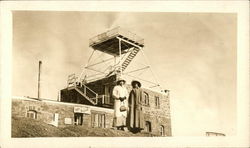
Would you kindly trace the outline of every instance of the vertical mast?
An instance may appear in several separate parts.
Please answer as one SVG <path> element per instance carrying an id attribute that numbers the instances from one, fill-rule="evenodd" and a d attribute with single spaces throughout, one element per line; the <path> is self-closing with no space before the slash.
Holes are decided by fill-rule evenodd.
<path id="1" fill-rule="evenodd" d="M 38 78 L 38 99 L 40 99 L 40 77 L 41 71 L 42 61 L 39 61 L 39 65 Z"/>
<path id="2" fill-rule="evenodd" d="M 117 39 L 119 40 L 119 66 L 120 76 L 122 76 L 122 69 L 121 56 L 121 39 Z"/>

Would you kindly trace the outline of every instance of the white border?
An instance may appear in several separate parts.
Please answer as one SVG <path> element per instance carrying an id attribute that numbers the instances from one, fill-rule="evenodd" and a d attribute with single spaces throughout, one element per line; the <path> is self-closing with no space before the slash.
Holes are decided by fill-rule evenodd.
<path id="1" fill-rule="evenodd" d="M 48 1 L 30 2 L 26 1 L 18 2 L 11 2 L 5 1 L 0 3 L 1 5 L 1 72 L 1 88 L 0 127 L 0 145 L 2 148 L 9 147 L 43 147 L 65 147 L 69 148 L 76 147 L 154 147 L 164 147 L 168 146 L 173 147 L 195 146 L 218 147 L 249 147 L 249 91 L 249 5 L 248 1 L 190 1 L 159 1 L 155 2 L 151 1 L 86 1 Z M 11 89 L 12 57 L 12 16 L 11 11 L 15 10 L 68 11 L 106 11 L 147 12 L 193 12 L 232 13 L 237 13 L 237 23 L 238 27 L 237 40 L 237 118 L 237 136 L 233 137 L 184 137 L 150 138 L 68 138 L 11 138 L 11 122 L 10 118 L 11 112 Z"/>

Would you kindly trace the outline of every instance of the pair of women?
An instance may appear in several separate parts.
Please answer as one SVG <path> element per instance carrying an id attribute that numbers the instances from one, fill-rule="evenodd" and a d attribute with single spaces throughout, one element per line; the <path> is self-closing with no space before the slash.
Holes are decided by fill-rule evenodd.
<path id="1" fill-rule="evenodd" d="M 132 81 L 131 86 L 132 84 L 132 89 L 130 93 L 128 94 L 127 88 L 125 86 L 125 82 L 127 82 L 123 79 L 119 79 L 116 86 L 114 87 L 113 92 L 113 96 L 115 100 L 114 105 L 114 126 L 118 129 L 125 130 L 129 129 L 131 131 L 135 133 L 140 132 L 144 127 L 144 118 L 142 104 L 142 90 L 140 89 L 141 85 L 142 84 L 138 81 Z"/>

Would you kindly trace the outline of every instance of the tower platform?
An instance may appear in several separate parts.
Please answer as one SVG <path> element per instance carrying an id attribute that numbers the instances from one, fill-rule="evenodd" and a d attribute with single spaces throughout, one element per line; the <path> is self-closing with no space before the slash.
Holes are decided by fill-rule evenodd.
<path id="1" fill-rule="evenodd" d="M 96 50 L 110 54 L 114 56 L 118 56 L 119 54 L 119 46 L 121 46 L 121 54 L 123 54 L 127 52 L 128 50 L 129 49 L 133 47 L 137 48 L 144 47 L 144 40 L 145 39 L 141 38 L 135 34 L 121 28 L 119 27 L 113 29 L 98 35 L 94 37 L 89 40 L 89 46 Z M 121 40 L 121 45 L 119 45 L 119 40 Z"/>

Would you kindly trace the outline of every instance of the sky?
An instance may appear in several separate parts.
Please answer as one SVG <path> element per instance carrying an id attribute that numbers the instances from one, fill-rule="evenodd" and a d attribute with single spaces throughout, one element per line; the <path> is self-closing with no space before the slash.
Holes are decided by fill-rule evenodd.
<path id="1" fill-rule="evenodd" d="M 15 11 L 13 14 L 13 55 L 12 92 L 13 96 L 26 96 L 37 97 L 38 61 L 42 60 L 41 91 L 41 98 L 57 100 L 59 90 L 66 87 L 68 75 L 74 73 L 79 74 L 86 63 L 92 51 L 89 47 L 89 39 L 94 36 L 115 27 L 119 26 L 137 34 L 145 39 L 145 45 L 144 52 L 147 56 L 151 66 L 158 78 L 158 80 L 165 88 L 170 90 L 170 99 L 173 136 L 205 136 L 206 131 L 221 132 L 229 136 L 236 134 L 236 69 L 237 15 L 228 13 L 193 13 L 133 12 L 81 12 Z"/>

